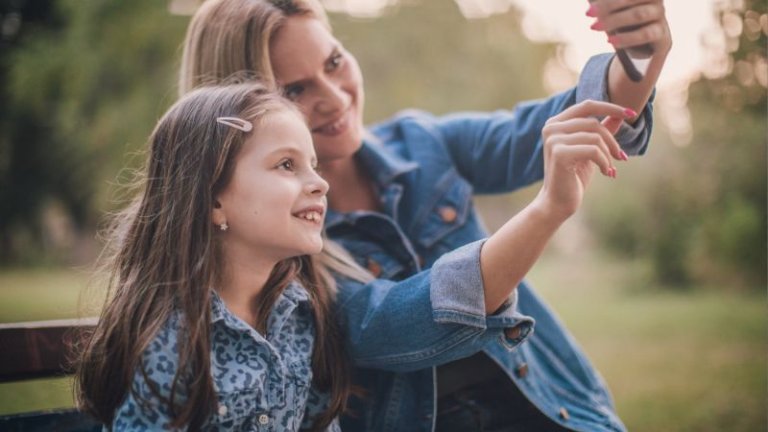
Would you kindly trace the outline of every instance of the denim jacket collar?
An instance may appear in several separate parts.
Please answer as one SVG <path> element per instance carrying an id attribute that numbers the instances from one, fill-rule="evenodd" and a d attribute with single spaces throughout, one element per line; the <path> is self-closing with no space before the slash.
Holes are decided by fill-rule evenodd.
<path id="1" fill-rule="evenodd" d="M 379 139 L 371 134 L 368 134 L 364 140 L 361 147 L 356 156 L 371 175 L 379 187 L 383 189 L 398 177 L 406 173 L 419 168 L 419 163 L 402 158 L 398 155 L 386 149 Z"/>
<path id="2" fill-rule="evenodd" d="M 361 162 L 363 166 L 371 175 L 379 191 L 384 191 L 399 177 L 419 168 L 419 163 L 407 160 L 392 152 L 385 148 L 378 138 L 368 133 L 355 156 Z M 325 224 L 326 228 L 336 225 L 346 219 L 346 215 L 329 208 L 326 215 Z"/>

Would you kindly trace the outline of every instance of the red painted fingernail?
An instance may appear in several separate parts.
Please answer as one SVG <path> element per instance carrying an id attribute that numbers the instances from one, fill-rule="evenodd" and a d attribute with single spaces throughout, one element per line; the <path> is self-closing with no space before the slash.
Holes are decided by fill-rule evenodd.
<path id="1" fill-rule="evenodd" d="M 637 113 L 633 110 L 630 108 L 625 108 L 623 112 L 627 117 L 636 117 L 637 115 Z"/>
<path id="2" fill-rule="evenodd" d="M 618 42 L 618 38 L 615 36 L 612 35 L 608 37 L 608 43 L 614 45 Z"/>
<path id="3" fill-rule="evenodd" d="M 601 22 L 598 20 L 590 26 L 590 29 L 598 31 L 603 30 L 604 28 Z"/>
<path id="4" fill-rule="evenodd" d="M 596 17 L 597 15 L 597 9 L 595 5 L 591 3 L 590 7 L 586 13 L 586 16 L 591 17 Z"/>
<path id="5" fill-rule="evenodd" d="M 626 161 L 628 161 L 628 156 L 624 151 L 620 151 L 620 154 L 621 160 Z"/>

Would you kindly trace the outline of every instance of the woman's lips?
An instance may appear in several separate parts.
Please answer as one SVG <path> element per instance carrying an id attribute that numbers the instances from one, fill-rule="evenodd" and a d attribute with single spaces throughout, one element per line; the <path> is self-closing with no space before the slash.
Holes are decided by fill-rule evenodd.
<path id="1" fill-rule="evenodd" d="M 350 123 L 351 109 L 347 109 L 339 118 L 322 126 L 313 129 L 311 132 L 327 136 L 336 136 L 342 134 L 348 130 Z"/>

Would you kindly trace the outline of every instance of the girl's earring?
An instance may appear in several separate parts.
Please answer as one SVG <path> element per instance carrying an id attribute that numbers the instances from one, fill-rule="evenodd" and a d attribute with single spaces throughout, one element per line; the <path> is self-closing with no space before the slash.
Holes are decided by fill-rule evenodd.
<path id="1" fill-rule="evenodd" d="M 220 223 L 219 227 L 221 231 L 227 231 L 229 227 L 228 226 L 226 222 L 225 222 L 221 224 Z"/>

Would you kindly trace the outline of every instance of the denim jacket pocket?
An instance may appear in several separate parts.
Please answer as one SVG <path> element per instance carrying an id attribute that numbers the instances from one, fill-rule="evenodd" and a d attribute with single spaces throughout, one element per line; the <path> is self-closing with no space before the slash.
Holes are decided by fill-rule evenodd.
<path id="1" fill-rule="evenodd" d="M 376 278 L 381 279 L 396 280 L 398 277 L 406 268 L 402 263 L 393 257 L 385 250 L 377 244 L 369 242 L 343 241 L 342 244 L 347 250 L 352 255 L 359 265 L 366 269 Z"/>
<path id="2" fill-rule="evenodd" d="M 244 430 L 264 432 L 274 431 L 274 425 L 269 421 L 269 408 L 261 388 L 252 388 L 239 391 L 217 394 L 218 399 L 210 425 L 206 430 Z"/>
<path id="3" fill-rule="evenodd" d="M 471 210 L 472 186 L 455 171 L 451 169 L 442 176 L 436 185 L 434 198 L 424 208 L 417 217 L 415 225 L 417 242 L 422 248 L 429 249 L 465 224 Z M 457 243 L 456 247 L 467 242 L 466 241 Z"/>

